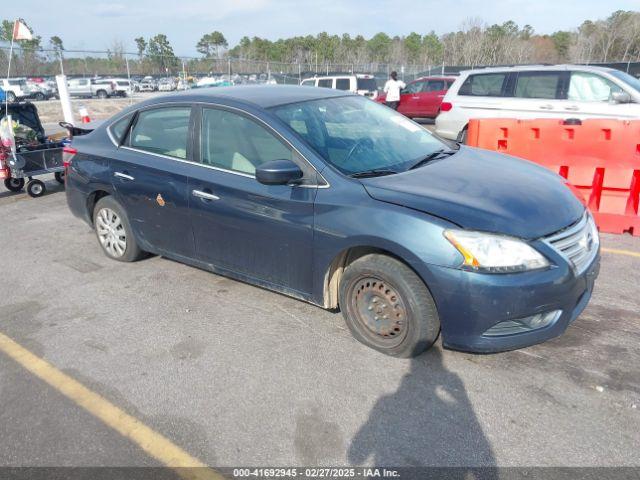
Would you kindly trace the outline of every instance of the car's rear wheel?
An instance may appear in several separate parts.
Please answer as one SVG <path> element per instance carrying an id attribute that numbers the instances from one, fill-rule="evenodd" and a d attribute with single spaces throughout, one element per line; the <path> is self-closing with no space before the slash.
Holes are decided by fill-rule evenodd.
<path id="1" fill-rule="evenodd" d="M 457 138 L 457 142 L 461 144 L 466 145 L 467 144 L 468 136 L 468 129 L 466 125 L 463 130 L 460 131 Z"/>
<path id="2" fill-rule="evenodd" d="M 45 100 L 45 95 L 41 92 L 39 92 L 34 95 L 34 99 L 37 101 L 41 101 Z"/>
<path id="3" fill-rule="evenodd" d="M 359 258 L 350 264 L 346 269 L 341 280 L 339 292 L 339 304 L 348 327 L 357 340 L 387 355 L 406 358 L 419 355 L 431 346 L 436 340 L 440 330 L 440 323 L 435 304 L 429 291 L 418 275 L 400 260 L 384 255 L 370 254 Z"/>
<path id="4" fill-rule="evenodd" d="M 117 201 L 110 196 L 107 196 L 100 199 L 97 203 L 94 209 L 94 226 L 98 240 L 103 250 L 108 257 L 123 262 L 133 262 L 142 258 L 146 255 L 139 247 L 134 236 L 125 211 Z"/>
<path id="5" fill-rule="evenodd" d="M 103 90 L 99 90 L 96 94 L 99 99 L 104 99 L 108 98 L 108 96 L 107 92 Z"/>
<path id="6" fill-rule="evenodd" d="M 15 102 L 17 98 L 15 94 L 12 92 L 7 92 L 6 94 L 8 102 Z"/>

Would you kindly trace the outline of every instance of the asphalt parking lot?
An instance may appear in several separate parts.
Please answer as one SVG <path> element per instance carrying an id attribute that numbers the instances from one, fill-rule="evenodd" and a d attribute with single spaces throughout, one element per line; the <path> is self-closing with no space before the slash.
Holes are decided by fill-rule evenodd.
<path id="1" fill-rule="evenodd" d="M 117 431 L 122 418 L 101 417 L 78 405 L 90 395 L 76 388 L 74 400 L 62 394 L 55 378 L 48 384 L 22 365 L 36 362 L 19 349 L 25 349 L 148 428 L 147 442 L 153 443 L 159 434 L 194 458 L 214 467 L 247 465 L 542 466 L 640 466 L 640 255 L 640 237 L 603 235 L 604 252 L 600 277 L 590 306 L 562 337 L 528 349 L 492 355 L 474 355 L 441 349 L 439 344 L 414 361 L 385 357 L 353 340 L 339 315 L 290 298 L 157 257 L 130 265 L 111 261 L 103 255 L 91 229 L 68 212 L 62 187 L 50 180 L 48 194 L 38 199 L 0 189 L 2 292 L 0 296 L 0 334 L 15 342 L 14 356 L 0 352 L 0 466 L 160 466 L 138 437 Z"/>

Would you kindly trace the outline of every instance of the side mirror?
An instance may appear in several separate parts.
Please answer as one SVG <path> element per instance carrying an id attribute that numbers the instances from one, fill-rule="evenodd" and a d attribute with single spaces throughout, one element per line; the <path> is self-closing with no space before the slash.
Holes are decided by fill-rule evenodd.
<path id="1" fill-rule="evenodd" d="M 274 160 L 262 164 L 256 169 L 255 174 L 257 181 L 266 185 L 285 185 L 302 178 L 303 174 L 302 170 L 293 162 L 289 160 Z"/>
<path id="2" fill-rule="evenodd" d="M 627 103 L 631 103 L 632 99 L 630 95 L 626 92 L 620 91 L 616 92 L 612 92 L 612 100 L 616 103 L 623 104 Z"/>

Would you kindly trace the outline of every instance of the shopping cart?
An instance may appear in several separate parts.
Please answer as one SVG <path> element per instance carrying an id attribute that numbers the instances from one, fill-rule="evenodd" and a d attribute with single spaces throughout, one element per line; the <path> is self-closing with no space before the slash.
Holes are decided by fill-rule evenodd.
<path id="1" fill-rule="evenodd" d="M 11 191 L 18 192 L 26 186 L 27 193 L 33 197 L 42 196 L 46 191 L 45 183 L 35 177 L 47 174 L 54 174 L 56 180 L 60 183 L 64 183 L 63 148 L 68 141 L 66 139 L 54 140 L 47 138 L 36 108 L 31 102 L 11 103 L 7 105 L 3 104 L 0 111 L 0 119 L 5 117 L 8 113 L 14 121 L 35 131 L 35 137 L 27 141 L 17 137 L 15 138 L 16 150 L 15 156 L 6 151 L 0 153 L 0 163 L 5 163 L 5 169 L 0 168 L 0 178 L 4 177 L 4 186 Z"/>

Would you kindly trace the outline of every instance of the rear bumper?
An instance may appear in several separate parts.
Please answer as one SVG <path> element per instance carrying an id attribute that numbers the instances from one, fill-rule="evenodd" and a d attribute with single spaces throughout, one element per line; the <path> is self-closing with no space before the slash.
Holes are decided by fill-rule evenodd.
<path id="1" fill-rule="evenodd" d="M 78 179 L 76 174 L 67 169 L 65 177 L 65 193 L 68 206 L 73 215 L 83 220 L 92 227 L 93 220 L 90 216 L 88 205 L 88 194 L 84 190 L 84 185 Z"/>
<path id="2" fill-rule="evenodd" d="M 456 112 L 451 111 L 447 112 L 442 112 L 436 117 L 435 126 L 435 133 L 439 136 L 451 140 L 457 140 L 458 135 L 465 126 L 467 121 L 463 118 L 457 118 Z"/>
<path id="3" fill-rule="evenodd" d="M 600 266 L 600 257 L 598 254 L 588 268 L 577 277 L 569 266 L 558 266 L 544 271 L 505 275 L 480 274 L 446 267 L 431 267 L 431 273 L 435 283 L 429 285 L 436 301 L 441 322 L 443 343 L 446 347 L 470 352 L 496 352 L 516 349 L 540 343 L 561 335 L 586 307 L 591 297 Z M 526 332 L 500 336 L 489 336 L 483 335 L 488 329 L 501 322 L 523 318 L 560 309 L 561 314 L 555 321 L 543 328 Z"/>

